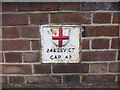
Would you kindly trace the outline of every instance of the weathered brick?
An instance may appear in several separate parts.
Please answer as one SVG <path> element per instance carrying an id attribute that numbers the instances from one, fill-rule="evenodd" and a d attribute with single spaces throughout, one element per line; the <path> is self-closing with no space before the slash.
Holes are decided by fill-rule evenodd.
<path id="1" fill-rule="evenodd" d="M 2 31 L 2 37 L 5 38 L 19 38 L 20 36 L 20 32 L 18 28 L 16 27 L 12 27 L 8 28 L 3 28 Z"/>
<path id="2" fill-rule="evenodd" d="M 9 79 L 10 84 L 25 84 L 25 82 L 24 77 L 20 76 L 10 76 Z"/>
<path id="3" fill-rule="evenodd" d="M 110 23 L 111 21 L 111 13 L 97 13 L 93 14 L 93 23 Z"/>
<path id="4" fill-rule="evenodd" d="M 120 13 L 114 13 L 113 16 L 113 23 L 117 23 L 120 24 Z"/>
<path id="5" fill-rule="evenodd" d="M 51 73 L 51 66 L 48 64 L 43 64 L 39 65 L 34 65 L 34 73 L 37 74 L 46 74 Z"/>
<path id="6" fill-rule="evenodd" d="M 32 69 L 30 65 L 15 65 L 11 64 L 13 65 L 2 65 L 2 73 L 5 74 L 31 74 L 32 73 Z"/>
<path id="7" fill-rule="evenodd" d="M 27 25 L 28 23 L 28 18 L 26 14 L 3 14 L 2 17 L 2 25 Z"/>
<path id="8" fill-rule="evenodd" d="M 92 41 L 92 48 L 95 49 L 108 49 L 109 47 L 109 39 L 95 39 L 93 40 Z"/>
<path id="9" fill-rule="evenodd" d="M 120 49 L 120 38 L 113 38 L 112 41 L 111 48 L 114 49 Z"/>
<path id="10" fill-rule="evenodd" d="M 84 33 L 84 37 L 92 37 L 105 36 L 119 36 L 119 27 L 117 26 L 87 26 L 89 27 L 85 27 Z"/>
<path id="11" fill-rule="evenodd" d="M 83 39 L 82 42 L 82 49 L 89 49 L 89 40 L 87 39 Z"/>
<path id="12" fill-rule="evenodd" d="M 116 59 L 116 51 L 85 51 L 87 52 L 82 52 L 81 55 L 81 60 L 84 61 L 111 61 Z"/>
<path id="13" fill-rule="evenodd" d="M 98 84 L 103 83 L 110 82 L 108 83 L 112 82 L 115 82 L 115 75 L 86 75 L 82 77 L 82 82 L 89 83 L 100 83 Z"/>
<path id="14" fill-rule="evenodd" d="M 0 62 L 4 62 L 4 57 L 2 52 L 0 52 Z"/>
<path id="15" fill-rule="evenodd" d="M 88 71 L 88 64 L 60 64 L 58 65 L 53 65 L 53 72 L 56 73 L 87 73 Z"/>
<path id="16" fill-rule="evenodd" d="M 8 53 L 5 53 L 5 56 L 6 62 L 14 62 L 14 63 L 18 62 L 22 62 L 22 53 L 16 52 L 12 52 Z"/>
<path id="17" fill-rule="evenodd" d="M 0 84 L 7 84 L 7 77 L 5 76 L 0 76 Z"/>
<path id="18" fill-rule="evenodd" d="M 38 3 L 20 3 L 18 6 L 18 10 L 21 11 L 48 11 L 55 10 L 59 10 L 59 3 L 55 2 L 50 2 L 44 3 L 46 2 L 42 3 L 44 2 L 40 3 L 36 2 Z"/>
<path id="19" fill-rule="evenodd" d="M 41 45 L 39 40 L 33 40 L 32 43 L 32 50 L 40 50 Z"/>
<path id="20" fill-rule="evenodd" d="M 112 73 L 119 73 L 120 71 L 119 67 L 120 69 L 120 62 L 112 62 L 114 63 L 110 63 L 109 66 L 109 72 Z"/>
<path id="21" fill-rule="evenodd" d="M 16 11 L 16 3 L 4 2 L 2 4 L 2 11 L 4 12 L 13 11 L 11 12 Z"/>
<path id="22" fill-rule="evenodd" d="M 24 62 L 38 62 L 40 58 L 40 54 L 37 52 L 25 52 L 27 53 L 23 53 L 23 58 Z"/>
<path id="23" fill-rule="evenodd" d="M 26 76 L 26 80 L 28 84 L 60 84 L 61 82 L 61 77 L 59 76 L 35 76 L 37 77 L 32 76 L 28 76 L 27 78 Z"/>
<path id="24" fill-rule="evenodd" d="M 22 27 L 21 29 L 21 33 L 23 34 L 21 34 L 23 38 L 39 38 L 39 28 L 37 27 Z"/>
<path id="25" fill-rule="evenodd" d="M 36 25 L 43 24 L 47 24 L 48 22 L 48 14 L 40 13 L 36 14 L 31 14 L 30 16 L 30 20 L 31 24 L 38 24 Z"/>
<path id="26" fill-rule="evenodd" d="M 90 14 L 88 13 L 51 13 L 51 23 L 73 23 L 71 24 L 76 23 L 82 24 L 81 23 L 83 24 L 86 23 L 90 23 Z"/>
<path id="27" fill-rule="evenodd" d="M 29 50 L 30 49 L 29 42 L 28 40 L 3 40 L 2 47 L 3 50 L 21 50 L 19 51 L 24 50 Z"/>
<path id="28" fill-rule="evenodd" d="M 78 83 L 80 82 L 80 76 L 78 75 L 66 75 L 64 76 L 63 77 L 63 82 L 66 83 L 75 83 L 73 84 Z"/>
<path id="29" fill-rule="evenodd" d="M 61 8 L 63 10 L 81 10 L 82 8 L 80 4 L 81 3 L 75 2 L 70 3 L 72 2 L 63 2 Z"/>
<path id="30" fill-rule="evenodd" d="M 90 73 L 107 73 L 107 70 L 108 64 L 101 63 L 103 64 L 99 63 L 100 64 L 96 63 L 98 64 L 90 64 Z"/>

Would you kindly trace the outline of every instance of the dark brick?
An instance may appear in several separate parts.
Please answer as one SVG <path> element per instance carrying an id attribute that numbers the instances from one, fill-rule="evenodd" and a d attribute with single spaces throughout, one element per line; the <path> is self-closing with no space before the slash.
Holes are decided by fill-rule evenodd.
<path id="1" fill-rule="evenodd" d="M 87 2 L 83 4 L 82 10 L 87 11 L 85 10 L 89 11 L 93 10 L 97 10 L 97 6 L 96 2 Z"/>
<path id="2" fill-rule="evenodd" d="M 120 60 L 120 50 L 118 50 L 118 58 L 116 59 Z"/>
<path id="3" fill-rule="evenodd" d="M 10 84 L 25 84 L 25 82 L 24 77 L 20 76 L 10 76 L 9 79 Z"/>
<path id="4" fill-rule="evenodd" d="M 119 36 L 119 27 L 117 26 L 87 26 L 89 27 L 85 27 L 85 30 L 84 35 L 85 33 L 84 37 L 92 37 L 105 36 Z"/>
<path id="5" fill-rule="evenodd" d="M 109 82 L 115 82 L 115 75 L 87 75 L 82 77 L 82 82 L 89 83 L 95 83 L 97 84 L 100 83 L 98 84 L 103 83 L 107 83 L 105 82 L 109 83 L 107 82 L 111 83 Z"/>
<path id="6" fill-rule="evenodd" d="M 117 23 L 120 24 L 120 13 L 114 13 L 113 16 L 113 23 Z"/>
<path id="7" fill-rule="evenodd" d="M 82 49 L 89 49 L 89 40 L 87 39 L 83 39 L 82 42 Z"/>
<path id="8" fill-rule="evenodd" d="M 41 45 L 39 40 L 33 40 L 32 43 L 32 50 L 40 50 Z"/>
<path id="9" fill-rule="evenodd" d="M 2 65 L 2 73 L 5 74 L 32 74 L 32 69 L 30 65 L 15 65 L 11 64 L 13 65 Z"/>
<path id="10" fill-rule="evenodd" d="M 120 49 L 120 38 L 113 38 L 112 41 L 111 48 L 114 49 Z"/>
<path id="11" fill-rule="evenodd" d="M 5 12 L 12 11 L 13 12 L 14 11 L 15 13 L 16 9 L 16 3 L 4 2 L 2 4 L 2 11 Z"/>
<path id="12" fill-rule="evenodd" d="M 92 40 L 92 48 L 95 49 L 108 49 L 109 47 L 109 40 L 107 39 L 96 39 Z"/>
<path id="13" fill-rule="evenodd" d="M 56 73 L 87 73 L 88 71 L 88 64 L 60 64 L 58 65 L 53 65 L 53 72 Z"/>
<path id="14" fill-rule="evenodd" d="M 48 23 L 48 14 L 40 13 L 36 13 L 38 14 L 31 14 L 30 16 L 30 20 L 31 24 L 35 24 L 39 25 L 40 24 L 44 24 Z"/>
<path id="15" fill-rule="evenodd" d="M 38 3 L 39 2 L 35 3 L 34 2 L 30 3 L 20 3 L 18 6 L 18 10 L 21 11 L 48 11 L 55 10 L 59 10 L 59 3 L 55 2 L 48 2 L 44 3 L 46 2 L 42 3 L 44 2 Z"/>
<path id="16" fill-rule="evenodd" d="M 90 14 L 86 13 L 52 13 L 51 16 L 51 23 L 73 23 L 71 24 L 76 23 L 82 24 L 81 23 L 83 24 L 86 23 L 90 23 Z"/>
<path id="17" fill-rule="evenodd" d="M 37 27 L 22 27 L 21 29 L 22 37 L 25 38 L 39 38 L 39 28 Z"/>
<path id="18" fill-rule="evenodd" d="M 81 60 L 84 61 L 112 61 L 116 59 L 116 51 L 85 51 L 87 52 L 82 52 L 81 55 Z"/>
<path id="19" fill-rule="evenodd" d="M 98 64 L 90 64 L 90 68 L 88 69 L 90 69 L 90 73 L 107 73 L 107 70 L 108 64 L 102 63 L 103 64 L 99 63 L 100 64 L 96 63 Z"/>
<path id="20" fill-rule="evenodd" d="M 72 2 L 63 2 L 61 8 L 63 10 L 81 10 L 82 8 L 80 4 L 81 3 L 75 2 L 70 3 Z"/>
<path id="21" fill-rule="evenodd" d="M 110 63 L 109 66 L 109 72 L 112 73 L 119 73 L 120 71 L 119 67 L 120 69 L 120 62 L 112 62 L 114 63 Z"/>
<path id="22" fill-rule="evenodd" d="M 97 13 L 93 14 L 93 23 L 110 23 L 111 21 L 111 13 Z"/>
<path id="23" fill-rule="evenodd" d="M 27 52 L 23 54 L 23 58 L 24 62 L 39 62 L 40 56 L 41 55 L 37 52 L 31 52 L 27 53 Z"/>
<path id="24" fill-rule="evenodd" d="M 51 66 L 48 64 L 42 64 L 38 65 L 34 65 L 34 73 L 37 74 L 47 74 L 51 73 Z"/>
<path id="25" fill-rule="evenodd" d="M 12 27 L 8 28 L 3 28 L 2 31 L 2 37 L 5 38 L 19 38 L 20 36 L 20 32 L 18 28 L 16 27 Z"/>
<path id="26" fill-rule="evenodd" d="M 77 83 L 80 83 L 80 76 L 78 75 L 65 75 L 67 76 L 63 76 L 63 82 L 66 83 L 75 83 L 73 84 Z"/>
<path id="27" fill-rule="evenodd" d="M 9 53 L 5 53 L 5 56 L 6 62 L 14 62 L 14 63 L 18 62 L 22 62 L 22 53 L 15 52 L 11 52 Z"/>
<path id="28" fill-rule="evenodd" d="M 27 78 L 26 76 L 26 80 L 28 84 L 37 84 L 35 85 L 40 84 L 38 85 L 43 84 L 50 84 L 48 85 L 53 84 L 60 84 L 61 82 L 61 77 L 59 76 L 35 76 L 37 77 L 32 76 L 28 76 Z"/>
<path id="29" fill-rule="evenodd" d="M 28 18 L 26 14 L 3 14 L 2 17 L 2 24 L 5 25 L 27 25 L 28 23 Z"/>
<path id="30" fill-rule="evenodd" d="M 4 40 L 2 44 L 2 49 L 5 50 L 29 50 L 30 48 L 29 41 L 27 40 Z"/>

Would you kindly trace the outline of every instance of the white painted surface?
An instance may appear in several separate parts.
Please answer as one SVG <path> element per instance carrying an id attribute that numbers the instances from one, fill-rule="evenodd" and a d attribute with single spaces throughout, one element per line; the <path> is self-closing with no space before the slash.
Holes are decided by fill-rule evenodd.
<path id="1" fill-rule="evenodd" d="M 45 63 L 78 63 L 80 60 L 80 35 L 81 35 L 80 31 L 81 27 L 77 25 L 42 25 L 40 29 L 41 37 L 42 53 L 42 62 Z M 68 34 L 69 38 L 68 43 L 66 39 L 65 42 L 63 39 L 62 45 L 64 45 L 60 47 L 60 46 L 55 44 L 56 43 L 60 42 L 58 41 L 60 40 L 56 40 L 56 42 L 54 43 L 54 41 L 52 37 L 54 36 L 51 30 L 51 29 L 56 28 L 58 28 L 59 31 L 60 26 L 61 28 L 62 26 L 63 36 L 65 35 L 67 36 Z M 67 29 L 70 30 L 69 33 L 66 34 L 67 31 L 68 33 Z M 56 36 L 57 34 L 59 37 L 59 33 L 58 35 L 59 32 L 57 32 Z M 63 44 L 66 43 L 65 45 Z"/>

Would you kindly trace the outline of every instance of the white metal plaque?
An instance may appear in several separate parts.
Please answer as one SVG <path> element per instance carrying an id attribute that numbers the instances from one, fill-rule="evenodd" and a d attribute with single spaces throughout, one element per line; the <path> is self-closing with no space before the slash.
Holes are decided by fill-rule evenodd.
<path id="1" fill-rule="evenodd" d="M 78 63 L 80 60 L 80 40 L 81 32 L 80 34 L 81 30 L 80 31 L 81 27 L 77 25 L 41 25 L 40 31 L 41 35 L 41 39 L 42 51 L 42 62 L 45 63 Z"/>

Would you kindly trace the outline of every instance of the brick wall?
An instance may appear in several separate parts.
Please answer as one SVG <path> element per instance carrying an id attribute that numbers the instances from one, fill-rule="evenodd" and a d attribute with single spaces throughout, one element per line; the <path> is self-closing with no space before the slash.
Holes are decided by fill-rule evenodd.
<path id="1" fill-rule="evenodd" d="M 74 84 L 90 85 L 95 84 L 106 84 L 117 83 L 120 77 L 119 73 L 118 64 L 120 64 L 120 54 L 119 56 L 120 50 L 118 45 L 119 41 L 120 29 L 120 14 L 118 5 L 119 3 L 112 2 L 110 3 L 106 2 L 88 3 L 81 2 L 83 3 L 2 3 L 2 50 L 0 53 L 2 54 L 2 58 L 1 62 L 2 66 L 2 84 L 9 84 L 20 85 L 18 84 L 27 85 L 34 85 L 49 84 L 53 85 L 57 84 L 62 85 L 69 84 L 67 85 Z M 82 48 L 81 49 L 81 62 L 77 64 L 45 64 L 41 63 L 41 49 L 39 29 L 40 25 L 47 24 L 51 23 L 60 24 L 75 24 L 82 25 L 84 31 L 82 32 L 81 41 Z"/>

